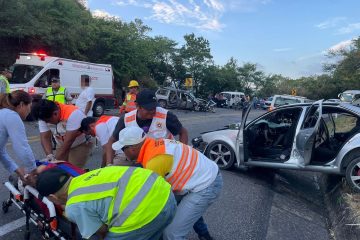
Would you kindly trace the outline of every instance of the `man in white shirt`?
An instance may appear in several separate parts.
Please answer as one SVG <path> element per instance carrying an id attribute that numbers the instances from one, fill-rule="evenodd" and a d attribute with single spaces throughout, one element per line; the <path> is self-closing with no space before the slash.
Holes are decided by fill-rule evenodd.
<path id="1" fill-rule="evenodd" d="M 87 135 L 91 135 L 92 137 L 96 137 L 99 141 L 103 149 L 103 159 L 101 167 L 106 167 L 106 148 L 108 145 L 112 146 L 112 142 L 109 143 L 109 140 L 112 135 L 117 124 L 119 120 L 119 117 L 113 116 L 102 115 L 99 119 L 92 117 L 87 117 L 81 120 L 81 126 L 79 131 Z M 115 151 L 114 165 L 119 165 L 124 166 L 132 164 L 130 161 L 126 160 L 126 158 L 122 151 Z"/>
<path id="2" fill-rule="evenodd" d="M 33 113 L 35 118 L 40 120 L 39 125 L 40 137 L 42 146 L 46 155 L 49 160 L 57 159 L 58 160 L 68 161 L 78 167 L 83 168 L 87 161 L 90 155 L 92 147 L 92 142 L 90 142 L 86 139 L 85 134 L 83 134 L 78 131 L 81 125 L 81 122 L 85 117 L 84 113 L 75 106 L 71 105 L 67 105 L 43 99 L 33 108 Z M 51 137 L 53 135 L 56 141 L 56 154 L 54 155 L 52 150 Z"/>
<path id="3" fill-rule="evenodd" d="M 89 86 L 90 84 L 90 80 L 88 76 L 84 77 L 83 75 L 81 78 L 81 87 L 83 90 L 80 94 L 76 101 L 76 103 L 75 105 L 82 111 L 83 111 L 86 116 L 93 116 L 93 113 L 92 108 L 95 98 L 95 93 L 93 88 Z"/>

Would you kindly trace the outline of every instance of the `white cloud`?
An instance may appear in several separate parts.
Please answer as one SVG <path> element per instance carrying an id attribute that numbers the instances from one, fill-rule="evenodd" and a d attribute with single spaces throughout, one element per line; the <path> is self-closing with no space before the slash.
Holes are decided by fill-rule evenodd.
<path id="1" fill-rule="evenodd" d="M 328 49 L 328 52 L 337 52 L 343 50 L 348 49 L 352 44 L 353 39 L 348 39 L 350 40 L 345 40 L 336 44 L 332 46 Z"/>
<path id="2" fill-rule="evenodd" d="M 118 6 L 132 6 L 150 9 L 150 15 L 144 18 L 148 19 L 152 19 L 163 23 L 177 25 L 186 26 L 204 30 L 216 31 L 220 31 L 226 26 L 221 22 L 221 18 L 225 11 L 225 8 L 223 4 L 220 0 L 181 0 L 151 0 L 153 1 L 145 0 L 117 0 L 113 3 Z"/>
<path id="3" fill-rule="evenodd" d="M 353 32 L 357 30 L 360 30 L 360 22 L 356 23 L 354 23 L 348 24 L 348 25 L 337 30 L 337 34 L 348 34 Z"/>
<path id="4" fill-rule="evenodd" d="M 103 10 L 97 9 L 93 11 L 92 12 L 92 16 L 96 18 L 111 19 L 111 18 L 120 19 L 119 16 L 113 15 Z"/>
<path id="5" fill-rule="evenodd" d="M 292 50 L 292 48 L 276 48 L 278 49 L 273 49 L 274 52 L 284 52 Z"/>
<path id="6" fill-rule="evenodd" d="M 224 4 L 229 10 L 247 12 L 251 12 L 255 11 L 262 5 L 266 5 L 272 2 L 272 0 L 227 0 Z"/>
<path id="7" fill-rule="evenodd" d="M 320 29 L 326 29 L 333 28 L 338 26 L 346 20 L 346 18 L 344 17 L 335 17 L 331 19 L 329 19 L 327 20 L 315 25 L 315 27 L 319 28 Z"/>

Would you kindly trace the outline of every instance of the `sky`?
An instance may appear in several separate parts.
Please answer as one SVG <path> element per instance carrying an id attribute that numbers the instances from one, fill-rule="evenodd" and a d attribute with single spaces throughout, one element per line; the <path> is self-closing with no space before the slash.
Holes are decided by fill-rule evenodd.
<path id="1" fill-rule="evenodd" d="M 87 0 L 87 6 L 94 16 L 113 16 L 118 18 L 122 21 L 129 22 L 137 18 L 142 20 L 144 24 L 152 28 L 150 36 L 162 35 L 178 42 L 180 48 L 184 43 L 184 35 L 193 33 L 198 37 L 202 36 L 210 41 L 211 54 L 216 65 L 224 65 L 233 56 L 241 65 L 248 62 L 257 64 L 259 69 L 268 74 L 281 74 L 288 77 L 295 78 L 321 74 L 323 64 L 332 60 L 327 56 L 330 50 L 337 51 L 344 48 L 349 48 L 352 39 L 360 37 L 360 0 Z"/>

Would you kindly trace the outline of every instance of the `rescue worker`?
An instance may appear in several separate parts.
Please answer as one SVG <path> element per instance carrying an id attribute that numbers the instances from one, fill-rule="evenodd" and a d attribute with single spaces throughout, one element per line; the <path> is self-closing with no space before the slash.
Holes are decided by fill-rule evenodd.
<path id="1" fill-rule="evenodd" d="M 65 205 L 65 214 L 68 219 L 76 224 L 83 238 L 87 239 L 97 233 L 103 239 L 141 240 L 152 239 L 159 239 L 163 231 L 173 218 L 176 211 L 176 201 L 171 191 L 171 186 L 161 177 L 149 170 L 140 168 L 113 166 L 94 170 L 74 178 L 69 176 L 64 170 L 55 168 L 50 169 L 43 172 L 38 176 L 36 188 L 42 196 L 47 196 L 50 201 L 60 205 Z"/>
<path id="2" fill-rule="evenodd" d="M 86 140 L 85 134 L 79 132 L 78 129 L 80 128 L 81 122 L 85 117 L 84 113 L 75 106 L 71 105 L 67 105 L 43 99 L 33 108 L 33 112 L 35 119 L 39 119 L 39 126 L 41 143 L 48 160 L 57 160 L 68 161 L 78 167 L 83 168 L 90 154 L 92 147 L 92 142 Z M 55 157 L 52 150 L 51 137 L 53 135 L 56 141 L 56 152 Z"/>
<path id="3" fill-rule="evenodd" d="M 89 135 L 98 139 L 103 149 L 103 158 L 101 166 L 102 167 L 106 166 L 106 145 L 107 145 L 112 134 L 119 119 L 119 117 L 113 116 L 109 116 L 103 115 L 97 120 L 96 118 L 92 117 L 87 117 L 82 120 L 80 129 L 78 130 L 88 135 Z M 121 154 L 123 152 L 118 152 L 120 153 L 115 153 L 114 163 L 115 162 L 116 162 L 117 156 Z M 114 164 L 117 165 L 116 163 Z"/>
<path id="4" fill-rule="evenodd" d="M 60 79 L 57 77 L 52 77 L 51 80 L 51 86 L 47 88 L 46 92 L 43 96 L 43 99 L 46 99 L 51 101 L 55 101 L 60 103 L 65 104 L 72 101 L 73 98 L 72 98 L 70 94 L 64 86 L 63 88 L 60 84 Z"/>
<path id="5" fill-rule="evenodd" d="M 120 114 L 131 112 L 131 111 L 136 110 L 136 105 L 135 103 L 136 99 L 139 89 L 139 84 L 136 80 L 132 80 L 129 82 L 128 89 L 129 87 L 129 92 L 125 97 L 124 101 L 121 107 L 120 108 Z"/>
<path id="6" fill-rule="evenodd" d="M 135 126 L 129 126 L 119 132 L 119 140 L 112 145 L 114 150 L 123 150 L 128 159 L 141 164 L 145 168 L 153 171 L 166 179 L 171 184 L 174 194 L 181 199 L 174 218 L 171 224 L 164 230 L 163 237 L 166 240 L 185 239 L 192 227 L 199 219 L 220 194 L 223 183 L 221 174 L 216 163 L 212 161 L 200 152 L 189 146 L 174 140 L 166 139 L 153 139 L 145 136 L 145 132 L 140 128 Z M 202 239 L 213 239 L 209 236 L 199 238 Z"/>
<path id="7" fill-rule="evenodd" d="M 107 165 L 115 164 L 129 166 L 134 166 L 136 162 L 130 161 L 122 154 L 117 154 L 115 159 L 114 156 L 114 151 L 111 147 L 114 142 L 118 140 L 119 132 L 126 127 L 131 126 L 136 126 L 142 128 L 147 135 L 147 136 L 155 139 L 160 138 L 174 138 L 174 136 L 179 135 L 179 141 L 185 144 L 188 144 L 188 133 L 179 120 L 173 113 L 163 108 L 157 106 L 157 100 L 154 91 L 147 89 L 143 89 L 137 96 L 136 105 L 137 109 L 120 117 L 112 136 L 109 140 L 109 142 L 106 146 L 106 157 Z M 194 226 L 194 230 L 198 234 L 200 239 L 204 239 L 208 240 L 212 239 L 208 231 L 207 225 L 205 223 L 203 217 L 201 217 Z M 121 150 L 118 150 L 119 153 Z"/>
<path id="8" fill-rule="evenodd" d="M 9 79 L 13 78 L 12 77 L 12 72 L 8 69 L 4 68 L 0 75 L 0 94 L 3 93 L 10 93 L 10 90 Z"/>
<path id="9" fill-rule="evenodd" d="M 157 101 L 154 92 L 148 89 L 145 89 L 138 93 L 136 103 L 136 110 L 128 113 L 120 117 L 112 136 L 109 140 L 109 145 L 107 145 L 106 150 L 107 164 L 113 164 L 114 152 L 110 145 L 118 140 L 119 132 L 126 127 L 131 126 L 137 126 L 141 128 L 146 132 L 148 137 L 157 138 L 172 138 L 177 135 L 179 135 L 179 140 L 183 143 L 188 144 L 188 134 L 186 129 L 182 125 L 176 116 L 171 112 L 163 108 L 157 106 Z M 132 164 L 127 161 L 124 161 L 120 164 L 127 165 Z"/>

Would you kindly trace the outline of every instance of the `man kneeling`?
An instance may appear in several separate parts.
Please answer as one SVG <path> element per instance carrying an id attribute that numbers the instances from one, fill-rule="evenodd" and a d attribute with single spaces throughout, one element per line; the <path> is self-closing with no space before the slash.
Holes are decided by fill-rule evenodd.
<path id="1" fill-rule="evenodd" d="M 47 198 L 56 204 L 65 205 L 65 215 L 71 221 L 76 223 L 83 238 L 87 239 L 96 233 L 103 239 L 159 239 L 166 226 L 170 224 L 175 214 L 176 208 L 176 202 L 170 186 L 164 179 L 151 171 L 146 169 L 131 167 L 117 167 L 115 166 L 94 170 L 74 178 L 70 177 L 64 170 L 58 169 L 50 169 L 39 174 L 36 187 L 40 194 L 49 197 Z"/>

